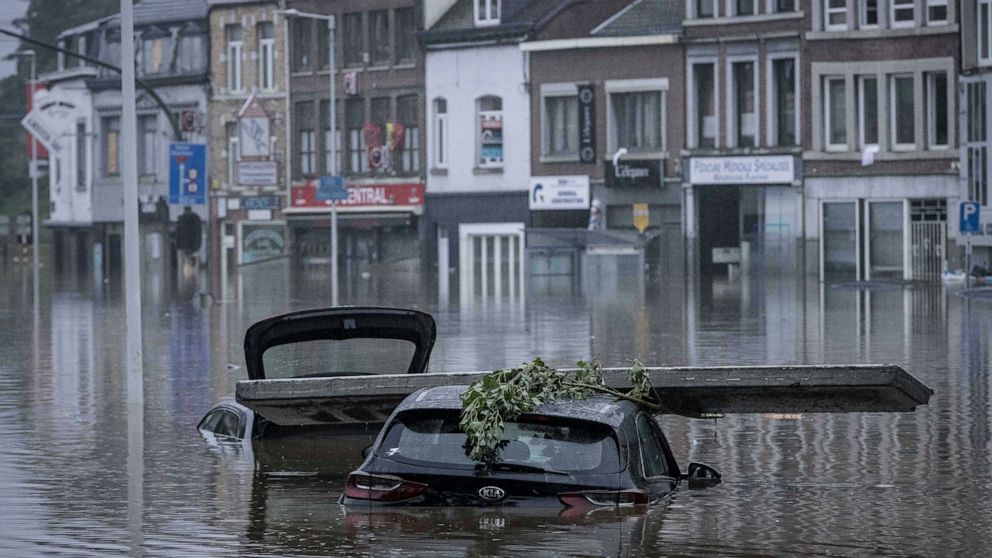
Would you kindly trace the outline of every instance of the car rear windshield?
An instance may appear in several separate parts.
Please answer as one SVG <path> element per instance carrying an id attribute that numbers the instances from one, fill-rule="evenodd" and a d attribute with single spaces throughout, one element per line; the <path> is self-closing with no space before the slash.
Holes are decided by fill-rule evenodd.
<path id="1" fill-rule="evenodd" d="M 417 346 L 408 340 L 381 338 L 353 338 L 341 340 L 318 340 L 284 344 L 271 347 L 263 355 L 263 365 L 266 378 L 271 379 L 350 375 L 381 374 L 403 374 L 408 371 Z"/>
<path id="2" fill-rule="evenodd" d="M 516 464 L 547 470 L 562 472 L 611 473 L 620 471 L 617 442 L 610 427 L 592 422 L 536 416 L 524 416 L 515 421 L 505 423 L 497 463 Z M 376 455 L 399 461 L 441 467 L 474 468 L 477 463 L 468 457 L 467 436 L 459 427 L 459 412 L 408 412 L 398 416 L 391 425 Z"/>

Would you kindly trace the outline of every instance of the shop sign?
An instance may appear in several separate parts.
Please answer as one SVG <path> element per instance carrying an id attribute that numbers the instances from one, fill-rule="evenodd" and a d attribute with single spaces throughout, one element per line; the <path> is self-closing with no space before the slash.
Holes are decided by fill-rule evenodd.
<path id="1" fill-rule="evenodd" d="M 612 188 L 635 187 L 644 187 L 657 188 L 661 186 L 662 168 L 662 161 L 657 159 L 649 160 L 627 160 L 619 159 L 615 165 L 613 161 L 605 161 L 605 186 Z"/>
<path id="2" fill-rule="evenodd" d="M 271 156 L 270 131 L 271 117 L 253 94 L 246 102 L 239 112 L 239 145 L 241 158 L 267 159 Z"/>
<path id="3" fill-rule="evenodd" d="M 579 145 L 579 159 L 581 163 L 593 165 L 596 161 L 596 144 L 595 107 L 595 90 L 593 85 L 579 85 L 578 89 Z"/>
<path id="4" fill-rule="evenodd" d="M 27 129 L 44 148 L 53 153 L 61 153 L 64 146 L 62 138 L 67 135 L 69 130 L 75 130 L 77 120 L 82 116 L 80 108 L 68 99 L 45 91 L 39 91 L 33 98 L 38 104 L 31 109 L 21 121 L 22 126 Z"/>
<path id="5" fill-rule="evenodd" d="M 237 183 L 244 186 L 261 186 L 274 185 L 278 183 L 278 170 L 276 161 L 247 161 L 243 160 L 237 162 Z"/>
<path id="6" fill-rule="evenodd" d="M 270 259 L 286 255 L 286 227 L 282 225 L 269 223 L 253 223 L 243 222 L 241 226 L 241 263 L 248 263 Z"/>
<path id="7" fill-rule="evenodd" d="M 529 210 L 585 210 L 590 208 L 590 195 L 589 176 L 562 176 L 532 177 L 530 186 L 529 205 Z"/>
<path id="8" fill-rule="evenodd" d="M 242 198 L 242 207 L 248 210 L 275 210 L 280 208 L 280 196 L 251 196 Z"/>
<path id="9" fill-rule="evenodd" d="M 378 208 L 387 209 L 395 207 L 405 209 L 412 207 L 422 207 L 424 203 L 424 183 L 387 183 L 385 184 L 345 184 L 348 191 L 348 199 L 338 202 L 339 209 L 360 208 Z M 317 200 L 318 180 L 310 180 L 293 185 L 291 193 L 292 208 L 330 208 L 332 200 Z"/>
<path id="10" fill-rule="evenodd" d="M 689 160 L 689 183 L 694 184 L 716 185 L 761 184 L 790 184 L 795 180 L 794 157 L 790 155 L 774 156 L 718 157 L 694 157 Z"/>

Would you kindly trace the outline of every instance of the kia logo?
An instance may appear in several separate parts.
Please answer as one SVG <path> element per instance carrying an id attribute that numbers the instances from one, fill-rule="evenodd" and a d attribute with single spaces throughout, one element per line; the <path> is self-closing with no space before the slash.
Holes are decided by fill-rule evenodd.
<path id="1" fill-rule="evenodd" d="M 478 490 L 478 494 L 481 499 L 488 501 L 499 501 L 505 498 L 506 494 L 504 490 L 495 486 L 486 486 Z"/>

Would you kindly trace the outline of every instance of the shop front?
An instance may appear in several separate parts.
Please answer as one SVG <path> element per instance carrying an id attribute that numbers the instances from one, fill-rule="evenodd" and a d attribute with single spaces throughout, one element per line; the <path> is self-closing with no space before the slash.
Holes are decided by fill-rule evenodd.
<path id="1" fill-rule="evenodd" d="M 346 184 L 348 199 L 338 202 L 339 256 L 342 272 L 370 272 L 384 269 L 414 271 L 419 269 L 419 220 L 424 208 L 424 183 L 415 181 L 407 182 L 354 181 Z M 330 251 L 331 201 L 317 199 L 318 179 L 293 183 L 289 208 L 285 211 L 291 232 L 292 256 L 302 265 L 330 263 Z"/>
<path id="2" fill-rule="evenodd" d="M 686 231 L 698 269 L 705 274 L 724 274 L 751 273 L 767 271 L 782 272 L 801 272 L 802 206 L 801 181 L 798 176 L 796 158 L 792 155 L 764 155 L 758 156 L 692 157 L 685 160 Z"/>

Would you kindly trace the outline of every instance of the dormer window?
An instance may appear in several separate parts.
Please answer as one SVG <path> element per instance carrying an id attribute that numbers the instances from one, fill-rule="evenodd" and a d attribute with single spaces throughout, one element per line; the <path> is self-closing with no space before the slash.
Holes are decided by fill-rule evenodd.
<path id="1" fill-rule="evenodd" d="M 498 25 L 500 22 L 500 0 L 475 0 L 474 19 L 476 26 Z"/>

